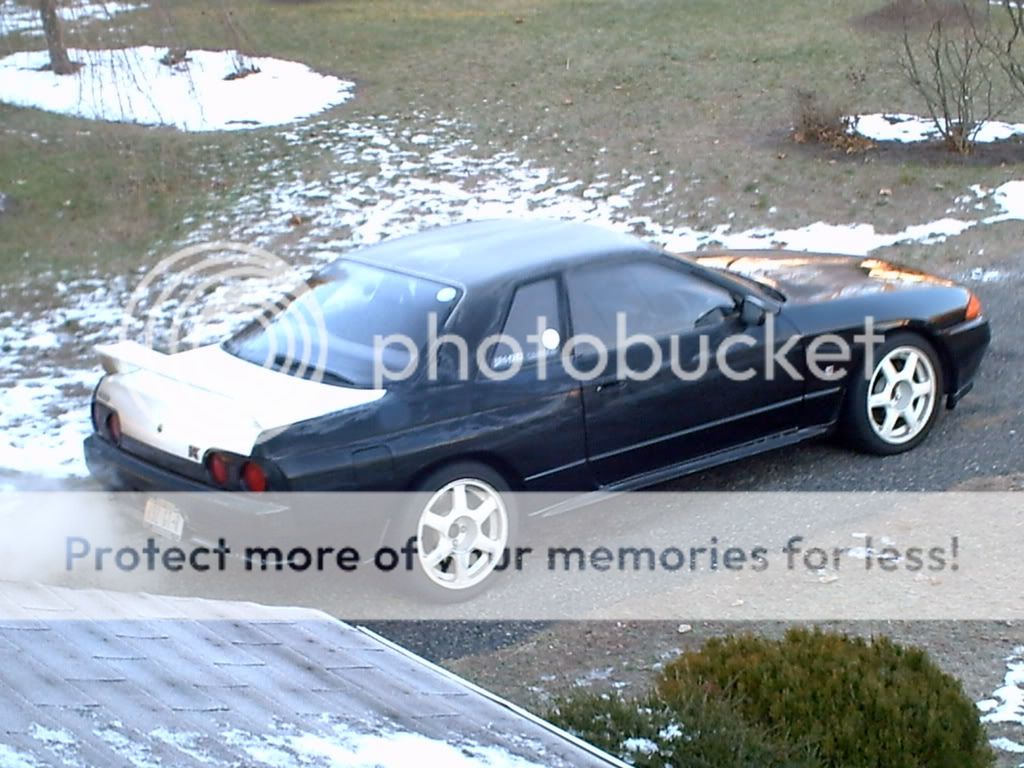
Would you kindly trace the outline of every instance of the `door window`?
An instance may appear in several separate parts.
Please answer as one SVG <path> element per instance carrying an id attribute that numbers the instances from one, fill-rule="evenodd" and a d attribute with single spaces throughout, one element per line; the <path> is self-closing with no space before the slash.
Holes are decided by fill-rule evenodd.
<path id="1" fill-rule="evenodd" d="M 557 281 L 553 278 L 542 280 L 519 287 L 516 291 L 502 331 L 503 340 L 494 346 L 491 356 L 491 365 L 496 370 L 507 369 L 520 360 L 524 363 L 534 362 L 541 353 L 548 356 L 557 354 L 562 342 Z"/>
<path id="2" fill-rule="evenodd" d="M 610 263 L 583 268 L 567 276 L 574 335 L 590 334 L 598 338 L 610 349 L 615 347 L 618 316 L 624 317 L 626 335 L 647 335 L 655 338 L 691 332 L 696 326 L 697 322 L 718 308 L 731 308 L 735 301 L 729 292 L 681 269 L 648 260 Z"/>

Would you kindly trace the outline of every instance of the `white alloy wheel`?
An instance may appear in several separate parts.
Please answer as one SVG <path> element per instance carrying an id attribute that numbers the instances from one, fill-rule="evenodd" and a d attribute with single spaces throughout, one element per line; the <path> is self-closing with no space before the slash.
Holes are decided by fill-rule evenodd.
<path id="1" fill-rule="evenodd" d="M 899 346 L 886 353 L 873 372 L 868 386 L 866 406 L 869 424 L 880 439 L 890 445 L 901 445 L 909 442 L 919 435 L 928 425 L 937 402 L 937 377 L 932 361 L 920 349 L 910 346 Z"/>
<path id="2" fill-rule="evenodd" d="M 465 590 L 480 584 L 493 572 L 503 556 L 509 537 L 509 513 L 502 496 L 494 487 L 480 479 L 460 478 L 449 482 L 431 496 L 420 513 L 417 524 L 418 558 L 424 573 L 433 583 L 447 590 Z"/>

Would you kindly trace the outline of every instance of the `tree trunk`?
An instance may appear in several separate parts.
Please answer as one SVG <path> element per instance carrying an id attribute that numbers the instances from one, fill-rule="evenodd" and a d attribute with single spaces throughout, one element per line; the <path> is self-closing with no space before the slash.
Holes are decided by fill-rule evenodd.
<path id="1" fill-rule="evenodd" d="M 39 0 L 39 8 L 50 57 L 51 69 L 56 75 L 67 75 L 75 73 L 79 67 L 70 59 L 64 40 L 62 23 L 57 11 L 57 0 Z"/>

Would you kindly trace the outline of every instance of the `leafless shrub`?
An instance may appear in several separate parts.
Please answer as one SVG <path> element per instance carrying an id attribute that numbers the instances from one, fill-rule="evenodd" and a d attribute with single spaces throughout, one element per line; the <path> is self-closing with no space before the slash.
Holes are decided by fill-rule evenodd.
<path id="1" fill-rule="evenodd" d="M 908 81 L 925 103 L 930 119 L 948 147 L 959 154 L 968 154 L 973 151 L 977 134 L 984 122 L 993 118 L 1001 111 L 996 102 L 994 82 L 1000 67 L 996 34 L 985 13 L 978 12 L 968 0 L 962 0 L 959 12 L 952 12 L 949 0 L 915 0 L 901 4 L 905 11 L 900 30 L 899 62 Z"/>
<path id="2" fill-rule="evenodd" d="M 1002 0 L 998 5 L 1001 13 L 1008 22 L 1003 33 L 993 35 L 988 42 L 993 46 L 997 60 L 1010 80 L 1011 85 L 1020 95 L 1024 95 L 1024 25 L 1024 2 L 1020 0 Z"/>

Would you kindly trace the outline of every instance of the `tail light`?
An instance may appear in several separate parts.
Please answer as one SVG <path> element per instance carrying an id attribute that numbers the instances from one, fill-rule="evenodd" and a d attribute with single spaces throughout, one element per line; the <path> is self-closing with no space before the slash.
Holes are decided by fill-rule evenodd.
<path id="1" fill-rule="evenodd" d="M 968 321 L 973 320 L 981 316 L 982 312 L 981 302 L 975 294 L 971 291 L 965 315 L 965 319 Z"/>
<path id="2" fill-rule="evenodd" d="M 253 461 L 249 461 L 244 464 L 241 471 L 242 488 L 245 490 L 256 493 L 261 493 L 267 490 L 268 483 L 266 473 L 260 465 Z"/>
<path id="3" fill-rule="evenodd" d="M 209 481 L 214 485 L 220 488 L 233 491 L 240 490 L 255 493 L 267 492 L 272 486 L 276 489 L 286 487 L 280 472 L 272 462 L 238 454 L 214 449 L 207 452 L 204 463 Z"/>
<path id="4" fill-rule="evenodd" d="M 222 486 L 226 486 L 230 476 L 228 464 L 225 458 L 221 455 L 217 453 L 210 453 L 206 460 L 206 468 L 211 480 L 217 485 Z"/>
<path id="5" fill-rule="evenodd" d="M 116 444 L 120 444 L 122 437 L 122 430 L 119 416 L 116 412 L 112 412 L 107 415 L 105 422 L 106 431 L 112 441 Z"/>

